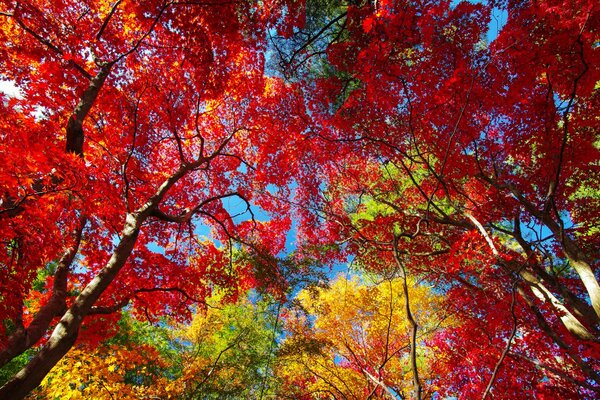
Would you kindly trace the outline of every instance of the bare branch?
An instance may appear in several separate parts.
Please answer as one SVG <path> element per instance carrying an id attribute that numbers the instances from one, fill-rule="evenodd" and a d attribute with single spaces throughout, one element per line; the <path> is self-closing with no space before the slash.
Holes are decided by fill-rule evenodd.
<path id="1" fill-rule="evenodd" d="M 513 340 L 516 334 L 517 330 L 517 318 L 515 313 L 516 293 L 516 287 L 517 283 L 516 279 L 512 286 L 511 297 L 511 304 L 510 309 L 512 320 L 512 328 L 505 347 L 497 363 L 491 376 L 487 386 L 482 396 L 482 400 L 485 400 L 491 392 L 492 387 L 495 381 L 500 368 L 510 349 Z"/>
<path id="2" fill-rule="evenodd" d="M 96 40 L 100 40 L 101 37 L 108 25 L 111 19 L 116 11 L 122 0 L 117 0 L 104 20 L 102 25 L 96 36 Z"/>
<path id="3" fill-rule="evenodd" d="M 402 274 L 403 282 L 403 288 L 405 300 L 405 308 L 406 316 L 411 326 L 410 339 L 411 347 L 410 358 L 410 362 L 413 375 L 413 392 L 415 399 L 420 400 L 422 399 L 422 387 L 419 376 L 417 364 L 417 355 L 416 353 L 418 325 L 412 313 L 410 305 L 410 299 L 407 281 L 407 275 L 403 263 L 400 259 L 398 244 L 399 237 L 396 237 L 393 244 L 394 248 L 394 259 L 398 268 L 399 268 Z"/>

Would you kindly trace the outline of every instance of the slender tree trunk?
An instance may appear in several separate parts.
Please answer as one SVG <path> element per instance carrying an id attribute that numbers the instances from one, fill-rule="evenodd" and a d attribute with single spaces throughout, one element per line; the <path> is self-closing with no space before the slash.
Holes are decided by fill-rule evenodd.
<path id="1" fill-rule="evenodd" d="M 548 216 L 540 216 L 542 221 L 552 232 L 560 243 L 565 254 L 571 265 L 579 276 L 589 295 L 591 304 L 600 320 L 600 285 L 594 274 L 589 261 L 584 253 L 579 247 L 576 242 L 567 235 L 555 221 Z"/>
<path id="2" fill-rule="evenodd" d="M 139 215 L 129 214 L 119 243 L 107 264 L 88 284 L 60 320 L 48 341 L 29 363 L 8 382 L 0 388 L 0 399 L 8 399 L 15 400 L 22 399 L 41 383 L 43 379 L 48 373 L 69 350 L 75 342 L 77 337 L 79 328 L 92 306 L 102 293 L 114 279 L 127 260 L 133 249 L 137 239 L 142 220 Z"/>
<path id="3" fill-rule="evenodd" d="M 539 210 L 530 202 L 513 186 L 503 186 L 508 188 L 530 214 L 542 222 L 552 233 L 561 246 L 570 264 L 579 276 L 589 296 L 590 302 L 600 320 L 600 285 L 594 274 L 591 264 L 587 257 L 577 243 L 564 232 L 561 225 L 554 220 L 547 212 Z"/>
<path id="4" fill-rule="evenodd" d="M 406 316 L 411 326 L 410 335 L 410 363 L 413 376 L 413 395 L 416 400 L 421 400 L 423 391 L 418 372 L 416 346 L 417 348 L 417 341 L 418 325 L 412 313 L 410 306 L 410 300 L 406 272 L 403 264 L 399 257 L 398 242 L 397 237 L 394 241 L 394 258 L 398 267 L 402 271 L 403 284 L 403 288 L 405 299 L 405 308 Z"/>
<path id="5" fill-rule="evenodd" d="M 570 310 L 566 308 L 564 304 L 558 299 L 554 295 L 537 277 L 527 271 L 521 271 L 520 274 L 524 281 L 529 284 L 534 295 L 543 302 L 549 302 L 556 311 L 556 314 L 568 331 L 578 338 L 584 340 L 594 340 L 596 339 L 592 333 L 573 315 Z"/>
<path id="6" fill-rule="evenodd" d="M 542 301 L 548 301 L 556 311 L 560 319 L 567 329 L 567 330 L 580 339 L 587 340 L 596 340 L 595 336 L 573 314 L 561 301 L 557 299 L 551 291 L 546 288 L 541 279 L 523 268 L 524 264 L 517 266 L 507 262 L 500 257 L 493 241 L 481 223 L 469 212 L 465 212 L 465 214 L 477 228 L 484 237 L 493 254 L 497 258 L 497 262 L 505 266 L 512 271 L 519 274 L 523 280 L 530 285 L 533 293 Z M 520 228 L 516 228 L 515 237 L 528 254 L 528 257 L 532 255 L 531 249 L 524 241 L 520 233 Z M 590 322 L 590 328 L 594 329 L 595 325 Z M 520 222 L 517 218 L 515 225 Z M 554 227 L 558 230 L 558 225 Z"/>
<path id="7" fill-rule="evenodd" d="M 83 230 L 85 223 L 85 218 L 82 218 L 81 224 L 75 235 L 75 242 L 64 254 L 59 261 L 54 274 L 54 280 L 51 297 L 46 304 L 43 305 L 27 328 L 23 327 L 19 329 L 8 338 L 6 347 L 0 353 L 0 367 L 3 366 L 15 357 L 21 354 L 38 342 L 47 331 L 50 324 L 54 318 L 64 313 L 66 309 L 67 283 L 71 265 L 79 249 Z"/>
<path id="8" fill-rule="evenodd" d="M 534 302 L 524 290 L 519 286 L 517 286 L 517 291 L 534 314 L 538 322 L 538 324 L 547 335 L 561 348 L 565 351 L 590 380 L 594 381 L 596 384 L 600 384 L 600 375 L 574 351 L 567 344 L 552 327 L 548 324 L 543 315 Z"/>

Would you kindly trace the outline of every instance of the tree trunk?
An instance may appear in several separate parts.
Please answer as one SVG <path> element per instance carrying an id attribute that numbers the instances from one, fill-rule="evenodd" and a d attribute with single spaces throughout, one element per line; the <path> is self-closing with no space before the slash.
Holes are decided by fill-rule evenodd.
<path id="1" fill-rule="evenodd" d="M 570 264 L 579 276 L 589 296 L 590 302 L 600 320 L 600 285 L 594 274 L 589 261 L 582 250 L 573 239 L 569 237 L 559 224 L 546 212 L 539 210 L 522 195 L 519 190 L 512 186 L 506 186 L 525 208 L 530 214 L 542 222 L 552 233 L 561 246 Z"/>
<path id="2" fill-rule="evenodd" d="M 403 288 L 405 299 L 405 308 L 406 316 L 411 326 L 410 337 L 410 363 L 413 376 L 413 395 L 416 400 L 422 400 L 422 387 L 419 376 L 417 362 L 417 356 L 416 352 L 417 340 L 418 325 L 411 311 L 409 293 L 407 281 L 406 271 L 402 262 L 399 257 L 398 242 L 397 237 L 394 241 L 394 258 L 398 267 L 399 267 L 402 273 L 403 283 Z"/>
<path id="3" fill-rule="evenodd" d="M 75 243 L 67 250 L 58 263 L 54 276 L 54 280 L 51 297 L 46 304 L 43 305 L 27 328 L 21 327 L 8 338 L 7 345 L 0 353 L 0 367 L 4 366 L 15 357 L 21 354 L 38 342 L 46 332 L 52 321 L 56 317 L 64 313 L 66 309 L 67 285 L 68 277 L 72 263 L 79 249 L 83 230 L 85 223 L 85 218 L 82 218 L 81 224 L 75 235 Z"/>
<path id="4" fill-rule="evenodd" d="M 140 227 L 144 217 L 136 214 L 128 214 L 122 234 L 122 238 L 107 264 L 87 285 L 72 305 L 63 316 L 47 342 L 31 361 L 8 382 L 0 388 L 0 398 L 15 400 L 22 399 L 41 383 L 44 378 L 48 373 L 69 350 L 75 342 L 77 337 L 79 328 L 90 309 L 103 292 L 114 279 L 127 260 L 133 249 L 136 242 Z"/>
<path id="5" fill-rule="evenodd" d="M 142 224 L 156 209 L 170 188 L 189 171 L 206 162 L 207 158 L 199 157 L 196 162 L 182 166 L 161 184 L 153 196 L 140 208 L 136 212 L 127 214 L 124 228 L 122 232 L 120 241 L 106 265 L 86 286 L 60 320 L 47 343 L 27 365 L 0 389 L 0 399 L 22 399 L 32 390 L 39 385 L 46 375 L 67 352 L 73 346 L 84 318 L 90 311 L 97 300 L 115 278 L 128 259 L 135 245 Z"/>

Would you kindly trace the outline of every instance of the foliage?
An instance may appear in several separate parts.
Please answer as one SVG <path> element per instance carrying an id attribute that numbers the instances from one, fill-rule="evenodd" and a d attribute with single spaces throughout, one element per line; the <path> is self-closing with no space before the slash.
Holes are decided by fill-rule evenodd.
<path id="1" fill-rule="evenodd" d="M 398 278 L 386 279 L 376 283 L 361 282 L 357 275 L 350 278 L 339 276 L 326 288 L 307 288 L 297 295 L 297 306 L 288 311 L 284 326 L 289 333 L 279 351 L 277 372 L 284 383 L 284 389 L 297 398 L 318 398 L 327 393 L 335 398 L 386 398 L 389 394 L 405 396 L 411 391 L 411 373 L 408 359 L 410 344 L 409 335 L 410 327 L 404 312 L 403 280 Z M 410 301 L 420 328 L 418 336 L 418 365 L 427 381 L 431 378 L 428 367 L 435 358 L 440 357 L 436 348 L 425 345 L 435 336 L 453 323 L 446 313 L 442 296 L 433 294 L 430 288 L 410 278 Z"/>
<path id="2" fill-rule="evenodd" d="M 271 390 L 268 378 L 275 338 L 278 334 L 277 315 L 271 304 L 254 296 L 244 296 L 235 303 L 223 303 L 223 294 L 216 294 L 207 299 L 208 307 L 197 312 L 189 325 L 173 325 L 164 321 L 156 326 L 137 321 L 126 313 L 119 322 L 119 333 L 93 349 L 81 344 L 76 347 L 51 371 L 35 394 L 35 398 L 62 399 L 95 398 L 100 399 L 133 399 L 153 397 L 190 399 L 199 397 L 220 399 L 233 398 L 257 398 L 259 393 L 268 394 Z"/>
<path id="3" fill-rule="evenodd" d="M 213 296 L 210 307 L 204 312 L 196 314 L 191 324 L 177 335 L 178 340 L 186 344 L 187 351 L 182 356 L 182 376 L 170 383 L 168 387 L 183 388 L 180 394 L 181 398 L 196 398 L 201 394 L 202 398 L 229 399 L 254 399 L 270 393 L 269 384 L 270 366 L 276 338 L 279 334 L 277 308 L 266 300 L 249 297 L 241 299 L 235 304 L 221 304 L 218 296 Z"/>
<path id="4" fill-rule="evenodd" d="M 296 336 L 303 358 L 324 354 L 322 376 L 335 372 L 351 387 L 319 395 L 362 395 L 376 386 L 374 396 L 393 396 L 384 371 L 402 385 L 412 378 L 413 399 L 434 392 L 435 397 L 521 397 L 597 398 L 600 391 L 599 175 L 600 10 L 593 0 L 394 1 L 272 0 L 259 1 L 83 0 L 0 1 L 0 80 L 16 93 L 0 93 L 0 364 L 13 378 L 0 388 L 0 398 L 23 398 L 43 381 L 55 364 L 57 376 L 68 376 L 79 362 L 83 373 L 73 377 L 72 395 L 108 383 L 135 395 L 184 378 L 190 382 L 173 389 L 199 387 L 218 396 L 251 396 L 269 392 L 270 351 L 263 351 L 277 330 L 277 317 L 244 319 L 262 307 L 258 302 L 236 303 L 251 288 L 282 302 L 315 276 L 313 270 L 349 261 L 386 282 L 363 290 L 356 304 L 372 310 L 363 315 L 335 308 L 349 319 L 375 316 L 377 294 L 393 276 L 403 278 L 402 293 L 423 290 L 409 279 L 423 279 L 456 322 L 416 346 L 414 335 L 429 324 L 406 306 L 405 319 L 389 339 L 412 343 L 409 376 L 373 364 L 389 346 L 374 342 L 360 343 L 364 356 L 328 352 L 333 344 L 318 336 L 319 329 L 308 316 L 291 318 L 316 337 Z M 192 326 L 217 329 L 201 339 L 214 348 L 197 347 L 199 359 L 184 356 L 195 334 L 177 340 L 166 330 L 151 341 L 128 340 L 124 332 L 146 329 L 135 320 L 172 326 L 190 321 L 217 289 L 225 301 L 238 305 L 197 316 Z M 304 371 L 302 384 L 326 391 L 331 386 Z M 340 338 L 350 338 L 360 325 L 339 320 Z M 234 362 L 248 363 L 248 370 L 229 379 L 212 376 L 217 371 L 231 378 Z M 104 366 L 97 380 L 90 375 L 92 354 Z M 505 23 L 491 34 L 492 15 L 506 15 Z M 320 315 L 310 302 L 303 291 L 300 302 L 312 315 Z M 257 354 L 243 347 L 247 340 L 255 341 Z M 162 359 L 152 371 L 151 354 Z M 148 373 L 126 364 L 130 358 Z"/>
<path id="5" fill-rule="evenodd" d="M 2 385 L 11 379 L 14 375 L 26 365 L 31 356 L 33 352 L 30 350 L 14 358 L 1 369 L 0 370 L 0 385 Z"/>
<path id="6" fill-rule="evenodd" d="M 158 396 L 168 394 L 165 389 L 168 383 L 178 372 L 176 361 L 180 354 L 172 344 L 165 326 L 155 326 L 135 320 L 126 312 L 118 322 L 118 333 L 94 347 L 84 344 L 76 345 L 52 370 L 31 397 L 43 399 L 83 399 L 87 398 L 110 399 L 118 398 L 129 399 Z"/>
<path id="7" fill-rule="evenodd" d="M 2 80 L 12 82 L 21 95 L 13 98 L 2 94 L 1 153 L 0 290 L 0 366 L 33 346 L 41 346 L 29 364 L 28 372 L 0 389 L 0 397 L 20 398 L 34 387 L 75 342 L 92 345 L 112 334 L 102 328 L 114 325 L 122 308 L 128 305 L 134 314 L 155 320 L 167 314 L 184 322 L 191 317 L 191 309 L 211 294 L 213 286 L 230 287 L 233 294 L 259 284 L 250 265 L 239 265 L 231 257 L 236 248 L 273 258 L 282 250 L 291 221 L 287 204 L 278 200 L 288 193 L 288 185 L 301 166 L 292 162 L 303 152 L 293 144 L 302 139 L 303 121 L 292 117 L 289 110 L 305 115 L 297 87 L 264 74 L 264 54 L 267 30 L 299 22 L 291 12 L 294 2 L 217 2 L 213 4 L 156 0 L 63 2 L 62 1 L 0 1 Z M 288 164 L 287 173 L 281 173 L 281 163 Z"/>
<path id="8" fill-rule="evenodd" d="M 598 138 L 598 7 L 591 2 L 404 2 L 386 1 L 347 7 L 346 35 L 327 49 L 327 61 L 338 72 L 316 81 L 307 93 L 316 138 L 331 157 L 321 174 L 322 188 L 311 199 L 324 221 L 305 220 L 305 244 L 344 243 L 343 250 L 362 266 L 384 274 L 398 262 L 410 272 L 435 285 L 461 324 L 447 332 L 437 345 L 444 355 L 435 360 L 433 377 L 440 396 L 521 398 L 555 394 L 565 398 L 595 398 L 600 390 L 600 366 L 597 359 L 600 318 L 600 287 L 598 280 L 597 194 Z M 486 40 L 491 13 L 500 9 L 508 15 L 507 23 L 491 41 Z M 348 94 L 348 81 L 340 77 L 352 77 L 353 84 Z"/>

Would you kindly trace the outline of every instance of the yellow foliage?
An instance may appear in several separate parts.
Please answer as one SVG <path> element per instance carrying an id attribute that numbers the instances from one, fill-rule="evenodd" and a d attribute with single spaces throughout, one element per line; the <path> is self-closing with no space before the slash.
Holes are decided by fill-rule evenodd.
<path id="1" fill-rule="evenodd" d="M 355 277 L 350 280 L 339 276 L 328 288 L 302 290 L 297 297 L 302 311 L 296 311 L 287 321 L 287 327 L 292 333 L 283 344 L 278 369 L 279 377 L 293 387 L 304 387 L 302 395 L 312 393 L 313 398 L 319 398 L 319 393 L 332 393 L 336 396 L 351 398 L 385 398 L 391 392 L 407 394 L 412 386 L 412 373 L 408 364 L 410 345 L 410 325 L 406 317 L 404 292 L 401 279 L 384 280 L 376 284 L 366 284 Z M 444 314 L 442 297 L 434 295 L 430 288 L 408 279 L 411 309 L 419 325 L 418 339 L 421 343 L 432 335 L 435 330 L 451 322 Z M 434 356 L 431 350 L 418 349 L 419 359 L 419 373 L 427 380 L 426 359 Z"/>
<path id="2" fill-rule="evenodd" d="M 134 373 L 138 377 L 142 377 L 146 374 L 151 375 L 145 369 L 145 365 L 151 365 L 161 367 L 167 367 L 166 361 L 162 360 L 155 348 L 144 345 L 132 345 L 127 347 L 112 345 L 114 346 L 101 346 L 93 351 L 83 347 L 74 348 L 49 373 L 33 396 L 38 398 L 62 400 L 75 399 L 139 399 L 151 396 L 165 396 L 164 388 L 167 382 L 164 377 L 153 376 L 151 384 L 147 384 L 140 378 L 138 384 L 130 375 L 128 383 L 125 375 Z"/>

